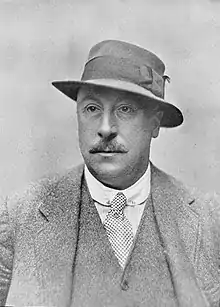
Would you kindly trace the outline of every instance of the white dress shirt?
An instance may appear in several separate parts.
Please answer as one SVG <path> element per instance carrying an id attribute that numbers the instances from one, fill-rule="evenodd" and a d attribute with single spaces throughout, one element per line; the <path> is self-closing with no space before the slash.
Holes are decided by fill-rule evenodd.
<path id="1" fill-rule="evenodd" d="M 124 210 L 124 213 L 130 222 L 131 223 L 134 237 L 136 233 L 144 210 L 145 204 L 150 192 L 150 179 L 151 175 L 150 168 L 150 163 L 148 168 L 141 178 L 135 183 L 131 186 L 124 190 L 118 190 L 107 187 L 95 178 L 90 172 L 85 165 L 85 177 L 88 187 L 90 194 L 94 201 L 102 223 L 103 223 L 110 208 L 110 204 L 113 199 L 118 192 L 123 192 L 127 199 L 127 204 Z"/>

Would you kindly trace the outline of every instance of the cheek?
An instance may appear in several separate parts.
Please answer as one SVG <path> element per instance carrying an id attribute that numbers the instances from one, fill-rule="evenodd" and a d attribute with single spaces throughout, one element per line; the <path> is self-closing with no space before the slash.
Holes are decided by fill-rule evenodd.
<path id="1" fill-rule="evenodd" d="M 86 152 L 96 141 L 96 135 L 94 130 L 92 126 L 81 122 L 78 125 L 78 136 L 79 144 L 81 151 Z"/>
<path id="2" fill-rule="evenodd" d="M 127 146 L 129 147 L 129 151 L 130 161 L 136 161 L 135 163 L 139 162 L 138 161 L 142 163 L 144 159 L 148 159 L 150 151 L 151 137 L 151 133 L 147 130 L 141 128 L 139 129 L 133 129 L 128 136 L 127 142 L 128 140 Z"/>
<path id="3" fill-rule="evenodd" d="M 150 146 L 151 141 L 151 137 L 146 133 L 142 133 L 142 132 L 139 134 L 134 136 L 131 141 L 130 143 L 131 149 L 135 154 L 136 155 L 141 155 L 147 151 L 145 150 L 148 150 Z"/>
<path id="4" fill-rule="evenodd" d="M 91 135 L 96 133 L 98 125 L 98 121 L 97 120 L 93 120 L 89 119 L 82 115 L 78 115 L 78 128 L 79 134 L 84 135 Z"/>
<path id="5" fill-rule="evenodd" d="M 86 147 L 87 144 L 89 139 L 89 132 L 87 128 L 86 130 L 86 127 L 81 123 L 79 124 L 78 125 L 78 136 L 80 147 Z"/>
<path id="6" fill-rule="evenodd" d="M 138 148 L 146 148 L 150 142 L 152 135 L 152 133 L 145 124 L 141 125 L 139 123 L 135 125 L 131 125 L 124 128 L 124 132 L 123 133 L 125 137 L 126 141 L 130 148 L 136 151 L 138 151 Z"/>

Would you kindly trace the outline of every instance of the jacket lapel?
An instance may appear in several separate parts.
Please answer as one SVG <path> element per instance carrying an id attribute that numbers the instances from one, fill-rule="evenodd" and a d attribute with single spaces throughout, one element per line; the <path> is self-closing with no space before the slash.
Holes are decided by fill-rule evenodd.
<path id="1" fill-rule="evenodd" d="M 38 211 L 37 228 L 35 240 L 36 260 L 38 278 L 40 286 L 40 303 L 51 305 L 62 306 L 68 305 L 71 296 L 72 282 L 72 269 L 75 257 L 78 234 L 78 222 L 81 192 L 81 179 L 83 171 L 82 165 L 76 171 L 72 171 L 57 181 L 51 186 L 50 191 L 44 198 L 39 205 Z"/>
<path id="2" fill-rule="evenodd" d="M 199 287 L 196 278 L 193 265 L 196 254 L 196 250 L 199 234 L 200 225 L 198 216 L 195 212 L 191 210 L 190 206 L 195 200 L 184 188 L 171 177 L 160 171 L 151 164 L 152 176 L 152 196 L 156 219 L 161 239 L 164 245 L 164 251 L 166 255 L 174 286 L 179 303 L 181 307 L 204 307 L 209 305 L 203 293 Z"/>

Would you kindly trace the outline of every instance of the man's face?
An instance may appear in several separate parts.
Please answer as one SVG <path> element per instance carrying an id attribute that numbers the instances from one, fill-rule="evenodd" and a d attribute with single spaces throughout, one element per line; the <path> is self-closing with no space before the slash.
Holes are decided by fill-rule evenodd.
<path id="1" fill-rule="evenodd" d="M 142 101 L 133 95 L 108 89 L 89 89 L 81 88 L 78 94 L 77 101 L 78 132 L 80 149 L 85 162 L 91 173 L 100 181 L 107 186 L 118 189 L 124 189 L 128 187 L 138 180 L 143 174 L 147 168 L 149 160 L 150 145 L 152 137 L 157 137 L 159 132 L 159 125 L 162 113 L 154 110 L 150 107 L 148 103 Z"/>

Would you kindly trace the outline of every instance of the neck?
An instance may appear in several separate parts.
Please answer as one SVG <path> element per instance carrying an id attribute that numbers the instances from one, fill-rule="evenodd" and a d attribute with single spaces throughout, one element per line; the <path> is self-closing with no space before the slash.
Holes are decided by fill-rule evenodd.
<path id="1" fill-rule="evenodd" d="M 102 176 L 100 176 L 92 170 L 88 168 L 91 174 L 100 182 L 105 186 L 116 190 L 124 190 L 128 188 L 134 184 L 141 178 L 148 168 L 149 162 L 146 167 L 142 168 L 143 169 L 135 173 L 138 175 L 134 176 L 134 173 L 123 173 L 123 175 L 122 176 L 116 175 L 118 176 L 110 176 L 107 174 L 102 174 Z"/>

